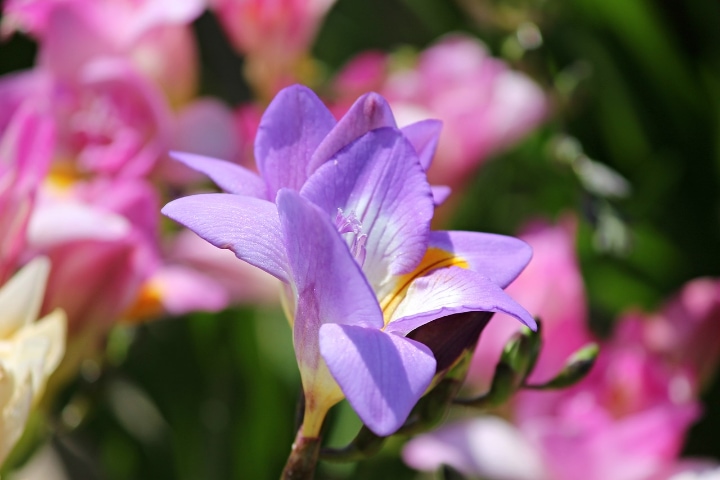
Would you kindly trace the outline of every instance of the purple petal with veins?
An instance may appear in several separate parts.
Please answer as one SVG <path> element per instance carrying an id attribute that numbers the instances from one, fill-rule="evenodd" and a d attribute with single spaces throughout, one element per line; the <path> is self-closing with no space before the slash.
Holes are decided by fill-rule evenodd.
<path id="1" fill-rule="evenodd" d="M 373 287 L 378 289 L 390 276 L 409 272 L 421 261 L 427 247 L 430 221 L 434 210 L 430 188 L 413 148 L 398 130 L 390 128 L 381 128 L 368 133 L 339 153 L 331 161 L 327 162 L 310 177 L 301 191 L 303 195 L 333 218 L 338 209 L 353 214 L 361 224 L 361 232 L 367 236 L 365 244 L 366 255 L 363 271 Z"/>

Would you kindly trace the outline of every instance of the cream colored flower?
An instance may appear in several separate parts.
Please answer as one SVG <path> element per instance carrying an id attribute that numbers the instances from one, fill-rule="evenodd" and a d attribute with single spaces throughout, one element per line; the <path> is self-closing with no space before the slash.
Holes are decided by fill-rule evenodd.
<path id="1" fill-rule="evenodd" d="M 22 434 L 31 408 L 41 397 L 48 377 L 58 365 L 64 353 L 66 330 L 66 318 L 63 310 L 56 310 L 36 322 L 42 303 L 50 267 L 50 263 L 47 258 L 41 257 L 33 260 L 0 288 L 0 466 Z"/>

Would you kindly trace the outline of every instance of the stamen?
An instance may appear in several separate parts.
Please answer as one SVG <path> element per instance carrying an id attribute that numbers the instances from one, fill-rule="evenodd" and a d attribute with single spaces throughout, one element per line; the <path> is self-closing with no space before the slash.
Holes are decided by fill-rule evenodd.
<path id="1" fill-rule="evenodd" d="M 361 234 L 355 236 L 353 243 L 351 247 L 351 252 L 355 258 L 358 264 L 362 267 L 364 263 L 366 256 L 366 251 L 365 247 L 367 240 L 367 234 Z"/>
<path id="2" fill-rule="evenodd" d="M 365 247 L 367 240 L 367 234 L 362 233 L 362 224 L 357 218 L 354 212 L 351 212 L 345 217 L 343 210 L 338 207 L 335 223 L 337 229 L 340 234 L 353 233 L 352 241 L 350 245 L 350 250 L 357 263 L 362 267 L 366 257 L 366 251 Z"/>

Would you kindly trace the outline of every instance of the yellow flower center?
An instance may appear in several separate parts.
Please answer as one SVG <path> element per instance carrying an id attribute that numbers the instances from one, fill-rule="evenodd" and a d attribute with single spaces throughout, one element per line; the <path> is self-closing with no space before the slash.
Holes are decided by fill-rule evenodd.
<path id="1" fill-rule="evenodd" d="M 470 266 L 466 260 L 440 248 L 430 247 L 417 267 L 411 272 L 398 277 L 396 280 L 395 288 L 379 302 L 383 312 L 385 326 L 389 323 L 395 311 L 406 295 L 408 288 L 415 279 L 425 275 L 436 269 L 454 266 L 467 269 Z"/>

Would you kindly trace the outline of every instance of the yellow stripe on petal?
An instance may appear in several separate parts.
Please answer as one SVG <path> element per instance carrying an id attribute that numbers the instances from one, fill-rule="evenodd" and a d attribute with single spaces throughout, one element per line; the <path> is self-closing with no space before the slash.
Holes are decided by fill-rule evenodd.
<path id="1" fill-rule="evenodd" d="M 467 269 L 470 266 L 466 260 L 440 248 L 429 247 L 419 265 L 411 272 L 398 277 L 396 281 L 395 287 L 380 303 L 383 313 L 385 325 L 388 324 L 398 306 L 405 297 L 408 288 L 415 279 L 425 275 L 437 269 L 454 266 Z"/>

